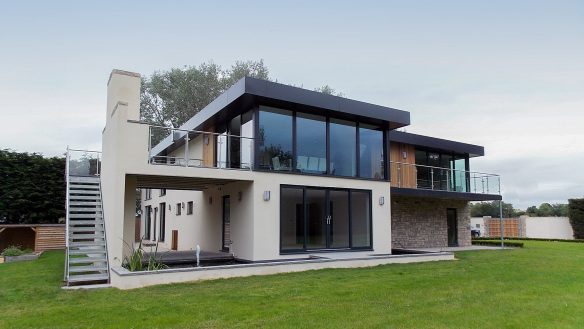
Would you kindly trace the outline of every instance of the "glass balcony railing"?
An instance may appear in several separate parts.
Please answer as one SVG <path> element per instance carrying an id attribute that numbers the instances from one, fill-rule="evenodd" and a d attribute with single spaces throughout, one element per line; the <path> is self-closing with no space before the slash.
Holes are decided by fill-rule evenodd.
<path id="1" fill-rule="evenodd" d="M 71 176 L 99 176 L 101 168 L 101 152 L 97 151 L 80 150 L 72 149 L 67 149 L 67 174 Z"/>
<path id="2" fill-rule="evenodd" d="M 391 187 L 422 189 L 444 191 L 484 194 L 500 195 L 500 176 L 495 174 L 490 174 L 478 172 L 465 171 L 447 168 L 435 167 L 405 163 L 397 162 L 390 162 L 391 178 Z"/>
<path id="3" fill-rule="evenodd" d="M 217 133 L 156 126 L 149 126 L 149 163 L 156 165 L 166 165 L 192 167 L 236 169 L 244 169 L 251 170 L 253 166 L 253 153 L 254 139 L 250 137 L 240 136 L 223 133 Z"/>

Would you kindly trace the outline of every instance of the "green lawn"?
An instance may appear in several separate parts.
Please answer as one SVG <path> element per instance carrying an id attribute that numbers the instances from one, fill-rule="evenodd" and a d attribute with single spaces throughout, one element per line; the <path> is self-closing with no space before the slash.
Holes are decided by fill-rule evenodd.
<path id="1" fill-rule="evenodd" d="M 361 269 L 336 269 L 277 275 L 158 286 L 122 292 L 114 288 L 85 291 L 68 291 L 60 289 L 63 267 L 63 252 L 46 252 L 39 260 L 21 263 L 0 264 L 0 328 L 158 328 L 288 327 L 367 328 L 371 327 L 428 328 L 584 328 L 584 244 L 570 243 L 525 241 L 525 249 L 461 252 L 456 254 L 458 261 L 390 265 Z"/>

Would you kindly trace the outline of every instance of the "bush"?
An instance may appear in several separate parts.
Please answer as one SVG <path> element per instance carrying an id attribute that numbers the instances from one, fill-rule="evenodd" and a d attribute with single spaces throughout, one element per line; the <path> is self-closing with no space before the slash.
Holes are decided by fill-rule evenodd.
<path id="1" fill-rule="evenodd" d="M 493 240 L 473 239 L 472 241 L 472 245 L 493 246 L 500 247 L 501 245 L 500 239 L 499 241 Z M 524 244 L 524 243 L 521 242 L 505 241 L 504 244 L 505 247 L 516 247 L 523 248 Z"/>
<path id="2" fill-rule="evenodd" d="M 563 239 L 541 238 L 526 238 L 508 237 L 504 237 L 504 240 L 511 240 L 532 241 L 536 241 L 557 242 L 567 242 L 584 243 L 584 239 L 575 239 L 571 240 Z M 478 238 L 472 238 L 473 241 L 480 241 L 489 240 L 491 241 L 496 240 L 500 240 L 500 237 L 480 237 Z"/>
<path id="3" fill-rule="evenodd" d="M 580 199 L 569 199 L 569 208 L 568 213 L 569 220 L 573 230 L 575 239 L 584 239 L 584 198 Z"/>
<path id="4" fill-rule="evenodd" d="M 4 256 L 19 256 L 32 253 L 32 250 L 30 249 L 20 249 L 20 247 L 16 246 L 10 246 L 3 250 L 3 251 L 1 255 Z"/>

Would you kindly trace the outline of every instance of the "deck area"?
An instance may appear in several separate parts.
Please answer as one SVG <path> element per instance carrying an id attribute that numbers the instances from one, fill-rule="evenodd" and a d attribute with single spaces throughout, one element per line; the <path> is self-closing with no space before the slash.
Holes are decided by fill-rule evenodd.
<path id="1" fill-rule="evenodd" d="M 166 265 L 193 264 L 197 263 L 196 252 L 191 250 L 192 251 L 167 251 L 155 253 L 147 252 L 144 253 L 144 260 L 148 260 L 151 256 L 155 254 L 155 259 L 160 262 Z M 200 263 L 217 263 L 234 261 L 233 255 L 229 253 L 219 251 L 215 252 L 211 251 L 205 251 L 201 250 L 200 255 Z"/>

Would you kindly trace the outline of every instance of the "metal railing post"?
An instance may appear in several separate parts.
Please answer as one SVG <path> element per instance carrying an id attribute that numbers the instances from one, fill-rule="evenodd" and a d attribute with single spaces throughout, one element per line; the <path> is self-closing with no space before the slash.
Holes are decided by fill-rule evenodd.
<path id="1" fill-rule="evenodd" d="M 397 169 L 398 183 L 398 187 L 402 188 L 401 187 L 401 164 L 398 164 Z"/>
<path id="2" fill-rule="evenodd" d="M 488 195 L 489 193 L 489 176 L 486 176 L 486 185 L 487 189 L 486 190 Z"/>
<path id="3" fill-rule="evenodd" d="M 429 169 L 431 170 L 431 189 L 434 190 L 434 173 L 433 168 Z"/>
<path id="4" fill-rule="evenodd" d="M 446 174 L 446 179 L 447 191 L 450 191 L 450 183 L 449 176 L 449 172 L 447 169 Z"/>
<path id="5" fill-rule="evenodd" d="M 151 153 L 152 145 L 152 126 L 148 126 L 149 128 L 148 148 L 148 162 L 149 164 L 153 161 L 151 161 L 152 157 Z"/>
<path id="6" fill-rule="evenodd" d="M 187 167 L 188 167 L 189 157 L 189 153 L 188 155 L 189 149 L 189 136 L 188 131 L 185 136 L 185 142 L 184 159 L 185 163 L 184 166 Z"/>
<path id="7" fill-rule="evenodd" d="M 503 214 L 503 203 L 502 198 L 499 202 L 500 221 L 500 232 L 501 248 L 504 249 L 504 233 Z"/>

